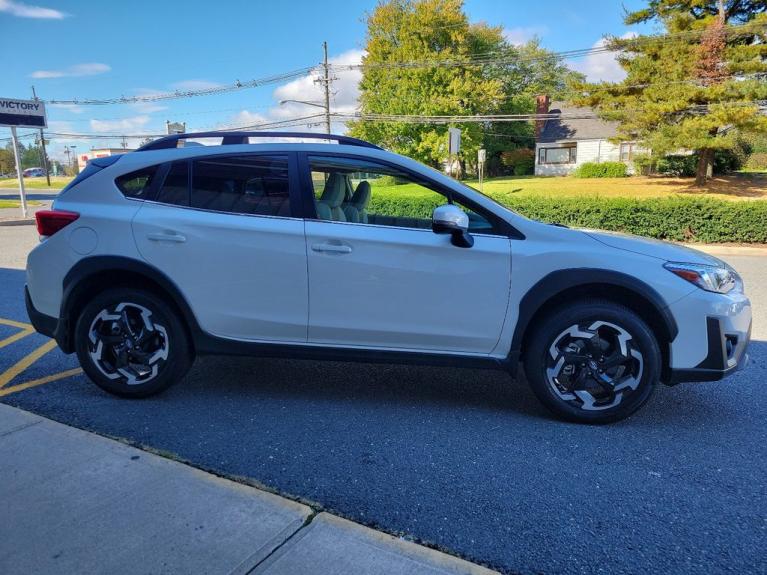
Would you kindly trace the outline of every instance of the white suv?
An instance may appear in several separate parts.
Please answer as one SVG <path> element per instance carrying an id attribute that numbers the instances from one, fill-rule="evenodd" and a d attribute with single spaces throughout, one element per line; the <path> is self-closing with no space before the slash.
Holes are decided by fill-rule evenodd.
<path id="1" fill-rule="evenodd" d="M 148 397 L 182 378 L 198 354 L 240 354 L 344 360 L 430 363 L 503 368 L 514 375 L 521 361 L 535 395 L 555 413 L 570 420 L 597 423 L 625 418 L 646 402 L 657 383 L 718 380 L 745 364 L 752 313 L 739 276 L 720 260 L 684 247 L 637 237 L 569 228 L 532 221 L 509 210 L 471 188 L 417 162 L 349 137 L 313 134 L 232 132 L 176 135 L 157 140 L 130 154 L 96 159 L 57 197 L 51 211 L 36 212 L 41 242 L 28 256 L 26 301 L 29 315 L 38 332 L 54 337 L 64 353 L 76 352 L 86 374 L 105 391 L 128 397 Z M 303 138 L 303 143 L 249 143 L 256 137 Z M 199 146 L 200 138 L 222 137 L 221 145 Z"/>

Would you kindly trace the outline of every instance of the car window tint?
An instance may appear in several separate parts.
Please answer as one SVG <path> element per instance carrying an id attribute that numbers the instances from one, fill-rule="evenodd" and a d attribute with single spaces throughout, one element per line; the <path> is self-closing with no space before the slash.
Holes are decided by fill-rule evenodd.
<path id="1" fill-rule="evenodd" d="M 287 156 L 269 155 L 240 155 L 236 156 L 220 156 L 201 159 L 193 161 L 192 174 L 191 207 L 214 211 L 255 215 L 282 216 L 290 216 L 288 161 Z"/>
<path id="2" fill-rule="evenodd" d="M 172 164 L 165 178 L 157 196 L 156 201 L 163 203 L 184 206 L 189 206 L 189 185 L 188 162 L 184 161 L 179 161 Z"/>
<path id="3" fill-rule="evenodd" d="M 158 166 L 151 166 L 121 176 L 116 178 L 115 182 L 118 188 L 126 197 L 133 198 L 144 199 L 158 170 Z M 92 173 L 100 170 L 101 168 L 90 163 L 86 167 L 84 171 Z M 85 173 L 81 173 L 82 179 L 88 176 Z"/>
<path id="4" fill-rule="evenodd" d="M 405 172 L 383 164 L 358 159 L 309 156 L 310 167 L 317 218 L 323 220 L 382 225 L 408 228 L 431 229 L 433 208 L 449 202 L 444 194 L 429 187 L 428 182 L 421 182 Z M 469 214 L 469 232 L 494 234 L 494 228 L 488 219 L 454 201 L 460 207 Z"/>

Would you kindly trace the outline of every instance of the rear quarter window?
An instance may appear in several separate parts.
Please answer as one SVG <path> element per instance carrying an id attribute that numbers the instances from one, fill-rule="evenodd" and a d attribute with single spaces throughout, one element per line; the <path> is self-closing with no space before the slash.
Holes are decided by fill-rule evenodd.
<path id="1" fill-rule="evenodd" d="M 148 193 L 151 188 L 152 182 L 156 175 L 158 170 L 158 166 L 152 166 L 150 167 L 141 169 L 118 177 L 115 182 L 119 190 L 128 198 L 145 199 Z"/>

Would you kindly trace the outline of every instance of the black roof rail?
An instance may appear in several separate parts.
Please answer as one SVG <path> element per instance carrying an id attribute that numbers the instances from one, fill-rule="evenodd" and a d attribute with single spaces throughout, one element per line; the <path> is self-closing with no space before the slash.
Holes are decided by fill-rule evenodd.
<path id="1" fill-rule="evenodd" d="M 210 131 L 204 132 L 173 134 L 148 143 L 140 147 L 137 151 L 143 151 L 175 148 L 179 140 L 197 138 L 222 137 L 221 145 L 227 145 L 248 144 L 251 137 L 258 138 L 306 138 L 322 140 L 334 140 L 340 144 L 378 149 L 383 149 L 378 146 L 359 139 L 341 135 L 306 132 L 277 132 L 255 131 Z"/>

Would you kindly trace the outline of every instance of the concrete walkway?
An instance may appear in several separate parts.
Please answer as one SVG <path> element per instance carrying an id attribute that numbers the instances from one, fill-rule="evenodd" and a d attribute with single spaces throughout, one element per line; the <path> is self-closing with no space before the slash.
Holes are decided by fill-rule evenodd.
<path id="1" fill-rule="evenodd" d="M 445 554 L 376 531 L 258 489 L 232 482 L 164 458 L 0 403 L 0 572 L 5 575 L 35 573 L 227 573 L 306 574 L 310 573 L 421 574 L 493 573 L 486 569 Z"/>

